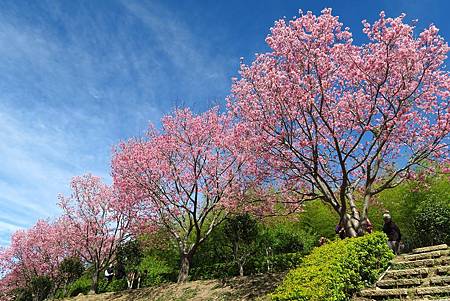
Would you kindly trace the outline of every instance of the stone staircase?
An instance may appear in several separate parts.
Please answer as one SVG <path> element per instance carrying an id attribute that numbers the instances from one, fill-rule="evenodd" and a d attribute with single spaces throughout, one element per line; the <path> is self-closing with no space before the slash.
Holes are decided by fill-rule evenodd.
<path id="1" fill-rule="evenodd" d="M 399 300 L 424 301 L 428 300 L 443 301 L 450 301 L 450 250 L 448 246 L 444 244 L 429 247 L 414 249 L 412 253 L 398 256 L 393 260 L 390 267 L 380 278 L 374 287 L 363 290 L 354 300 L 364 301 Z"/>

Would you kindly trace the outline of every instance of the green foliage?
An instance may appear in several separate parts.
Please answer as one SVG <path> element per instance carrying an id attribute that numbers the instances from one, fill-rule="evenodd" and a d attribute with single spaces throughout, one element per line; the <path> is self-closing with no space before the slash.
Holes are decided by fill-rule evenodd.
<path id="1" fill-rule="evenodd" d="M 250 274 L 253 274 L 269 272 L 280 272 L 288 270 L 297 267 L 301 263 L 303 258 L 306 255 L 302 252 L 295 253 L 285 253 L 262 257 L 262 256 L 253 258 L 249 261 L 247 269 L 250 271 Z"/>
<path id="2" fill-rule="evenodd" d="M 220 263 L 228 262 L 232 260 L 232 250 L 230 247 L 228 239 L 225 234 L 224 222 L 212 231 L 208 238 L 202 243 L 195 254 L 194 253 L 192 268 L 200 268 L 200 269 L 204 266 L 208 266 Z"/>
<path id="3" fill-rule="evenodd" d="M 254 256 L 247 262 L 246 267 L 247 274 L 254 274 L 270 272 L 282 272 L 293 268 L 299 265 L 304 257 L 304 253 L 301 252 L 297 253 L 288 253 L 269 256 Z M 190 273 L 193 279 L 219 279 L 233 277 L 239 274 L 237 265 L 232 261 L 228 262 L 210 265 L 204 265 L 192 269 Z"/>
<path id="4" fill-rule="evenodd" d="M 278 217 L 266 223 L 263 228 L 260 235 L 260 248 L 269 249 L 270 247 L 270 253 L 274 255 L 288 253 L 299 253 L 297 252 L 308 253 L 317 245 L 318 239 L 317 234 L 313 233 L 310 229 L 303 228 L 302 225 L 295 220 L 291 220 L 287 218 Z M 269 254 L 263 254 L 264 256 Z"/>
<path id="5" fill-rule="evenodd" d="M 410 181 L 402 184 L 393 189 L 383 191 L 378 197 L 378 204 L 372 208 L 379 212 L 369 211 L 369 215 L 377 230 L 382 228 L 383 223 L 380 211 L 385 210 L 389 210 L 395 222 L 399 227 L 402 233 L 402 240 L 405 242 L 407 249 L 441 243 L 450 243 L 450 228 L 447 226 L 450 220 L 450 182 L 447 176 L 428 177 L 425 181 Z"/>
<path id="6" fill-rule="evenodd" d="M 76 296 L 80 294 L 86 294 L 90 291 L 91 287 L 91 281 L 90 276 L 86 274 L 81 277 L 68 286 L 68 288 L 67 292 L 68 296 L 72 297 Z"/>
<path id="7" fill-rule="evenodd" d="M 426 200 L 419 205 L 415 213 L 415 217 L 413 221 L 413 226 L 415 230 L 415 235 L 416 243 L 421 246 L 428 245 L 432 245 L 444 243 L 450 243 L 450 205 L 448 202 L 440 201 Z"/>
<path id="8" fill-rule="evenodd" d="M 211 265 L 205 264 L 195 267 L 190 270 L 190 274 L 192 279 L 221 279 L 235 276 L 239 274 L 238 267 L 233 261 L 222 263 L 215 263 Z"/>
<path id="9" fill-rule="evenodd" d="M 257 225 L 257 232 L 252 229 L 253 242 L 246 245 L 246 252 L 251 255 L 244 265 L 244 270 L 246 275 L 270 271 L 284 271 L 297 265 L 304 254 L 309 253 L 312 248 L 317 245 L 318 240 L 318 236 L 310 230 L 305 230 L 295 217 L 285 217 L 280 216 L 266 219 L 262 221 L 254 220 Z M 232 245 L 229 240 L 230 235 L 226 235 L 227 224 L 225 223 L 216 228 L 208 239 L 200 247 L 194 257 L 193 264 L 190 272 L 192 279 L 205 279 L 231 277 L 239 275 L 239 270 L 233 255 Z"/>
<path id="10" fill-rule="evenodd" d="M 53 284 L 51 280 L 48 276 L 37 276 L 32 278 L 30 283 L 31 291 L 34 296 L 34 300 L 39 301 L 41 301 L 47 298 L 51 291 L 53 287 Z"/>
<path id="11" fill-rule="evenodd" d="M 33 299 L 31 290 L 28 288 L 18 288 L 13 291 L 14 299 L 14 301 L 32 301 Z"/>
<path id="12" fill-rule="evenodd" d="M 245 252 L 249 250 L 244 250 L 251 247 L 251 245 L 256 239 L 258 235 L 258 224 L 256 220 L 249 213 L 245 213 L 232 216 L 225 221 L 224 228 L 224 233 L 226 237 L 231 244 L 233 248 L 237 247 Z"/>
<path id="13" fill-rule="evenodd" d="M 142 286 L 152 286 L 160 284 L 170 279 L 174 270 L 168 263 L 152 255 L 146 255 L 142 260 L 138 269 L 142 276 L 143 274 L 142 281 Z"/>
<path id="14" fill-rule="evenodd" d="M 297 268 L 290 271 L 283 282 L 271 296 L 273 300 L 279 301 L 284 300 L 337 301 L 349 300 L 352 294 L 363 287 L 376 281 L 377 277 L 387 266 L 393 255 L 386 243 L 387 238 L 384 234 L 377 232 L 376 233 L 357 238 L 335 241 L 313 250 L 312 253 L 304 258 L 302 264 Z"/>
<path id="15" fill-rule="evenodd" d="M 116 275 L 118 278 L 122 278 L 126 277 L 126 273 L 133 271 L 138 269 L 140 263 L 143 255 L 142 249 L 138 240 L 129 240 L 119 246 L 116 257 L 117 263 L 116 267 L 117 271 Z"/>
<path id="16" fill-rule="evenodd" d="M 244 274 L 243 265 L 247 262 L 249 257 L 255 252 L 255 245 L 257 242 L 258 232 L 258 224 L 257 220 L 247 213 L 240 214 L 229 217 L 225 222 L 224 229 L 225 235 L 228 239 L 228 242 L 232 250 L 234 261 L 239 266 L 241 271 L 240 274 Z"/>
<path id="17" fill-rule="evenodd" d="M 225 221 L 224 230 L 225 235 L 231 243 L 236 243 L 247 242 L 247 244 L 254 241 L 258 234 L 258 224 L 256 220 L 248 213 L 243 213 L 245 214 L 240 214 L 232 216 Z"/>
<path id="18" fill-rule="evenodd" d="M 74 281 L 80 277 L 83 273 L 85 268 L 84 268 L 83 264 L 80 259 L 81 258 L 75 257 L 66 257 L 61 263 L 59 267 L 59 270 L 62 276 L 66 282 L 68 284 Z"/>
<path id="19" fill-rule="evenodd" d="M 302 229 L 316 235 L 316 241 L 322 236 L 331 239 L 335 237 L 335 227 L 339 220 L 339 217 L 331 206 L 326 204 L 320 200 L 316 200 L 305 203 L 304 211 L 299 214 L 299 222 L 298 226 Z"/>
<path id="20" fill-rule="evenodd" d="M 112 292 L 116 292 L 124 290 L 128 289 L 127 288 L 127 280 L 125 279 L 114 279 L 107 285 L 105 290 L 103 291 Z"/>

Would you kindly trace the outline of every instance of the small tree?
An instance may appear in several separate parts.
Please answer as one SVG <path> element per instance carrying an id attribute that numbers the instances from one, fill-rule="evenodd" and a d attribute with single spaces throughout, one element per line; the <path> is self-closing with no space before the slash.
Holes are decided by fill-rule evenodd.
<path id="1" fill-rule="evenodd" d="M 224 230 L 225 234 L 231 243 L 234 260 L 238 266 L 240 276 L 244 276 L 244 266 L 248 259 L 250 255 L 254 252 L 256 239 L 258 235 L 258 222 L 247 213 L 232 216 L 227 219 L 225 223 Z"/>
<path id="2" fill-rule="evenodd" d="M 33 298 L 33 301 L 42 301 L 46 299 L 48 297 L 52 290 L 53 286 L 52 280 L 47 276 L 36 276 L 31 278 L 30 285 Z"/>
<path id="3" fill-rule="evenodd" d="M 122 244 L 121 244 L 117 251 L 116 261 L 117 263 L 117 270 L 121 270 L 121 274 L 126 274 L 121 276 L 125 276 L 127 280 L 128 289 L 132 289 L 135 282 L 139 276 L 138 274 L 139 270 L 139 266 L 142 260 L 143 255 L 141 246 L 138 240 L 130 240 Z"/>
<path id="4" fill-rule="evenodd" d="M 72 282 L 81 277 L 85 269 L 83 264 L 79 257 L 72 256 L 64 259 L 61 263 L 59 267 L 60 274 L 63 282 L 64 282 L 63 289 L 63 291 L 64 297 L 67 293 L 67 286 Z"/>
<path id="5" fill-rule="evenodd" d="M 97 293 L 100 274 L 110 263 L 114 256 L 119 245 L 127 236 L 131 219 L 134 217 L 132 208 L 124 206 L 113 188 L 102 183 L 100 178 L 89 174 L 79 177 L 74 177 L 71 183 L 72 193 L 69 197 L 60 196 L 60 205 L 64 212 L 63 217 L 67 227 L 67 233 L 71 246 L 86 263 L 92 266 L 92 283 L 91 292 Z"/>

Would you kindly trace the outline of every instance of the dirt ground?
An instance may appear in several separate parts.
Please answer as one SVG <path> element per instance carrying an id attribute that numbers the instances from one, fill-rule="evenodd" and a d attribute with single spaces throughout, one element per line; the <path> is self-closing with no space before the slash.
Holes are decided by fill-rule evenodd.
<path id="1" fill-rule="evenodd" d="M 70 301 L 145 301 L 149 300 L 162 301 L 248 301 L 252 300 L 259 301 L 271 300 L 266 296 L 275 289 L 278 284 L 282 281 L 284 274 L 266 274 L 246 277 L 239 277 L 223 280 L 204 280 L 194 281 L 183 284 L 165 284 L 158 287 L 132 290 L 114 293 L 107 293 L 96 295 L 79 296 L 65 300 Z"/>

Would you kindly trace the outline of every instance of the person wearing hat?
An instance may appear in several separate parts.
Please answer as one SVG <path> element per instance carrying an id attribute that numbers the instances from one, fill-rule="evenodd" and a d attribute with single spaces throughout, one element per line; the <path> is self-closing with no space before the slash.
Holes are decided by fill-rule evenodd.
<path id="1" fill-rule="evenodd" d="M 399 251 L 400 244 L 401 238 L 401 233 L 399 228 L 392 220 L 392 216 L 388 213 L 384 213 L 383 216 L 384 223 L 383 228 L 383 232 L 387 235 L 388 239 L 388 244 L 394 253 L 394 254 L 398 255 Z"/>

